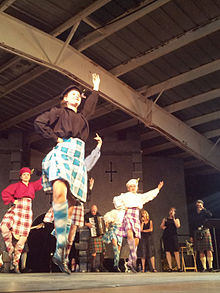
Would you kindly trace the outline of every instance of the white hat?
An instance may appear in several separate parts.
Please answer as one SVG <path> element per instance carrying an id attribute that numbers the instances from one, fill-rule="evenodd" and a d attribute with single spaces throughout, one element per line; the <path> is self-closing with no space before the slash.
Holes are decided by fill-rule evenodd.
<path id="1" fill-rule="evenodd" d="M 139 183 L 140 178 L 136 179 L 131 179 L 126 183 L 126 187 L 131 186 L 129 185 L 134 185 L 138 186 L 138 181 Z"/>

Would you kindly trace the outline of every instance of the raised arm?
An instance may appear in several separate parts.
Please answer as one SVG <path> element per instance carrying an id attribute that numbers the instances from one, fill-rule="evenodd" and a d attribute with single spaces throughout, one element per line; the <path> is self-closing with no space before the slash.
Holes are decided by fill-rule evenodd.
<path id="1" fill-rule="evenodd" d="M 85 158 L 85 163 L 87 171 L 88 172 L 94 167 L 100 157 L 101 153 L 100 151 L 102 144 L 102 140 L 100 136 L 96 133 L 96 137 L 94 138 L 97 142 L 97 144 L 96 148 L 92 151 L 90 155 Z"/>
<path id="2" fill-rule="evenodd" d="M 41 190 L 42 188 L 42 177 L 37 180 L 33 182 L 32 183 L 34 187 L 35 191 Z"/>
<path id="3" fill-rule="evenodd" d="M 98 94 L 100 82 L 100 78 L 98 74 L 94 73 L 92 75 L 93 87 L 93 91 L 91 95 L 90 94 L 88 98 L 87 97 L 83 108 L 84 109 L 80 112 L 87 118 L 88 118 L 94 113 L 98 98 L 99 94 Z"/>
<path id="4" fill-rule="evenodd" d="M 154 199 L 158 194 L 160 190 L 163 186 L 163 185 L 164 184 L 162 180 L 158 185 L 158 187 L 157 188 L 145 193 L 141 194 L 140 194 L 143 205 L 144 204 Z"/>

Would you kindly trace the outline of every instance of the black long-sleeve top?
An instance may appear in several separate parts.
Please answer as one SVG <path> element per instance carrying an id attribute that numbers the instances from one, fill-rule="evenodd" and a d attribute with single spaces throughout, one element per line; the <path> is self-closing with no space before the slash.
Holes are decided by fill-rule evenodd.
<path id="1" fill-rule="evenodd" d="M 212 217 L 212 213 L 208 210 L 204 208 L 199 214 L 196 210 L 193 214 L 192 217 L 192 223 L 193 221 L 191 229 L 190 233 L 192 237 L 194 232 L 194 231 L 198 229 L 199 227 L 204 226 L 205 228 L 206 220 Z"/>
<path id="2" fill-rule="evenodd" d="M 56 142 L 58 137 L 67 139 L 71 137 L 75 138 L 79 138 L 85 142 L 88 138 L 89 132 L 88 118 L 94 113 L 98 98 L 98 91 L 94 91 L 87 97 L 82 110 L 76 113 L 73 110 L 66 107 L 62 108 L 63 107 L 55 107 L 51 108 L 51 110 L 44 113 L 40 115 L 35 119 L 34 124 L 36 131 L 40 134 L 45 138 L 50 139 Z"/>

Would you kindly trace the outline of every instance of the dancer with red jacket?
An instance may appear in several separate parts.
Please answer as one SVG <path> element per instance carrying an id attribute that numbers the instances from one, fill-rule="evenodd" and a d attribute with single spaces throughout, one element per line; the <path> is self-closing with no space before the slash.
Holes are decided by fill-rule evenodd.
<path id="1" fill-rule="evenodd" d="M 0 225 L 1 232 L 9 255 L 11 258 L 11 271 L 16 273 L 20 273 L 19 268 L 19 260 L 23 249 L 28 237 L 32 223 L 32 201 L 35 197 L 35 192 L 42 189 L 41 178 L 38 181 L 30 182 L 31 175 L 31 171 L 28 167 L 23 167 L 19 173 L 20 177 L 20 181 L 16 183 L 12 184 L 5 188 L 2 192 L 2 198 L 5 205 L 12 203 L 13 205 L 5 214 Z M 14 247 L 12 240 L 13 235 L 18 240 Z"/>

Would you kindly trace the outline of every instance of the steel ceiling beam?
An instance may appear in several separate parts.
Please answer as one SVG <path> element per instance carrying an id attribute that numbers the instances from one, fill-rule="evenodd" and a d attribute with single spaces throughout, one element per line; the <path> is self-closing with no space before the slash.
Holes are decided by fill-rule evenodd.
<path id="1" fill-rule="evenodd" d="M 199 104 L 204 103 L 209 101 L 220 97 L 220 88 L 218 89 L 211 90 L 209 91 L 204 93 L 191 97 L 179 102 L 174 103 L 168 106 L 164 107 L 164 109 L 170 113 L 172 113 L 195 106 Z"/>
<path id="2" fill-rule="evenodd" d="M 193 118 L 186 121 L 187 122 L 185 123 L 191 127 L 195 127 L 195 126 L 210 122 L 210 121 L 219 120 L 220 118 L 220 111 L 216 111 L 211 113 L 203 115 L 202 115 L 198 117 Z"/>
<path id="3" fill-rule="evenodd" d="M 55 37 L 63 32 L 72 26 L 84 19 L 92 13 L 106 4 L 112 0 L 99 0 L 87 7 L 74 16 L 51 32 L 50 34 Z M 14 81 L 13 81 L 7 84 L 5 88 L 1 87 L 0 88 L 0 92 L 2 92 L 2 94 L 0 94 L 0 98 L 1 98 L 25 84 L 36 78 L 50 69 L 46 68 L 38 67 L 40 68 L 36 68 L 32 71 L 24 74 L 18 78 Z M 14 63 L 19 61 L 20 57 L 17 56 L 8 62 L 0 67 L 0 72 L 4 70 L 8 67 Z M 6 0 L 1 4 L 2 6 L 2 11 L 4 10 L 15 1 Z M 63 47 L 58 54 L 59 55 L 62 51 L 64 47 Z"/>
<path id="4" fill-rule="evenodd" d="M 93 3 L 75 15 L 69 19 L 57 28 L 52 31 L 51 34 L 51 35 L 56 36 L 60 35 L 62 33 L 66 30 L 74 25 L 78 22 L 85 18 L 111 1 L 112 0 L 97 0 L 94 2 L 93 0 Z"/>
<path id="5" fill-rule="evenodd" d="M 1 12 L 5 11 L 8 7 L 12 5 L 16 0 L 7 0 L 3 1 L 0 5 L 0 12 Z"/>
<path id="6" fill-rule="evenodd" d="M 131 10 L 130 10 L 123 15 L 120 15 L 120 19 L 117 20 L 119 21 L 113 20 L 113 22 L 102 28 L 102 33 L 98 32 L 100 31 L 95 31 L 89 34 L 74 44 L 74 47 L 81 52 L 82 51 L 93 45 L 98 42 L 99 42 L 112 34 L 117 31 L 127 26 L 131 23 L 146 15 L 160 7 L 171 1 L 172 0 L 160 0 L 154 1 L 150 0 L 146 0 L 138 6 Z"/>
<path id="7" fill-rule="evenodd" d="M 217 146 L 213 152 L 207 157 L 209 150 L 213 147 L 213 143 L 170 114 L 148 100 L 144 102 L 140 99 L 140 94 L 107 71 L 102 68 L 73 48 L 68 45 L 61 60 L 59 66 L 53 64 L 56 59 L 57 54 L 63 46 L 63 42 L 6 14 L 0 13 L 0 47 L 10 52 L 31 60 L 44 66 L 55 70 L 82 84 L 88 88 L 92 88 L 91 73 L 95 72 L 100 74 L 101 78 L 100 92 L 101 96 L 143 123 L 147 126 L 152 127 L 180 147 L 219 170 L 220 170 L 220 148 Z"/>
<path id="8" fill-rule="evenodd" d="M 4 93 L 3 91 L 0 95 L 0 99 L 2 98 L 11 92 L 24 85 L 30 81 L 33 80 L 33 76 L 35 78 L 39 76 L 48 71 L 48 68 L 36 66 L 36 67 L 29 71 L 25 73 L 19 77 L 14 80 L 10 82 L 5 86 L 4 87 Z"/>
<path id="9" fill-rule="evenodd" d="M 205 25 L 199 27 L 195 29 L 195 28 L 185 33 L 184 35 L 176 37 L 165 43 L 158 48 L 151 50 L 147 52 L 141 56 L 136 57 L 129 60 L 127 62 L 117 66 L 109 71 L 116 76 L 120 76 L 137 68 L 143 65 L 161 57 L 189 44 L 206 36 L 219 30 L 220 24 L 220 19 L 216 18 L 209 23 Z"/>
<path id="10" fill-rule="evenodd" d="M 205 75 L 207 75 L 216 71 L 220 70 L 220 59 L 215 60 L 199 67 L 186 72 L 157 84 L 154 85 L 150 87 L 149 86 L 145 86 L 137 90 L 142 94 L 146 98 L 150 97 L 163 91 L 171 89 L 188 82 L 199 78 Z"/>
<path id="11" fill-rule="evenodd" d="M 209 101 L 216 98 L 220 97 L 220 89 L 215 89 L 204 93 L 194 96 L 179 102 L 177 102 L 163 108 L 163 110 L 164 108 L 167 112 L 172 113 L 183 110 L 202 103 Z M 158 133 L 154 131 L 149 131 L 151 132 L 144 133 L 141 135 L 141 139 L 142 141 L 154 138 L 159 136 L 159 133 Z"/>

